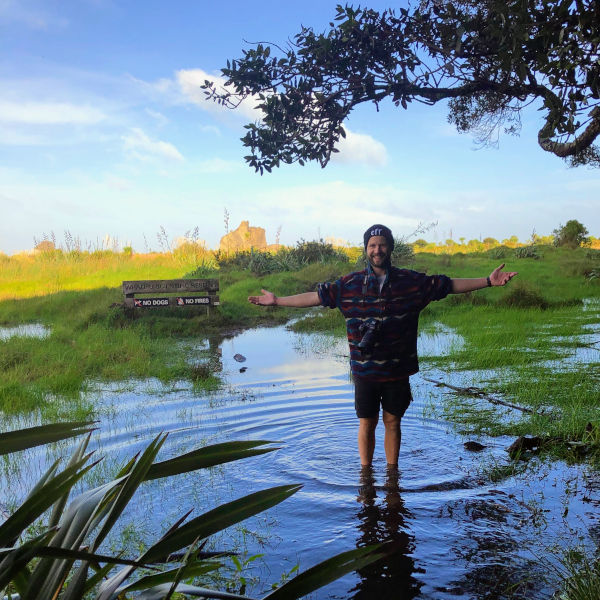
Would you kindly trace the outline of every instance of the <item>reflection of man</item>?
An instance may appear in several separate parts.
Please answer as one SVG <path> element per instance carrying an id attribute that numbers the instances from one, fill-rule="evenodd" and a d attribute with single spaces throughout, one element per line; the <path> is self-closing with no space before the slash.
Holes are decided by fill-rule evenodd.
<path id="1" fill-rule="evenodd" d="M 430 301 L 443 299 L 450 293 L 464 293 L 488 287 L 505 285 L 517 273 L 502 272 L 503 264 L 496 268 L 488 277 L 471 279 L 451 279 L 444 275 L 428 275 L 409 270 L 392 267 L 390 259 L 394 244 L 392 233 L 386 226 L 377 224 L 371 227 L 364 233 L 364 245 L 368 263 L 366 270 L 349 274 L 332 283 L 319 284 L 317 291 L 282 297 L 278 297 L 264 289 L 261 296 L 252 296 L 247 299 L 254 304 L 269 306 L 308 307 L 320 305 L 340 309 L 346 320 L 351 366 L 355 388 L 355 407 L 359 421 L 358 444 L 361 465 L 371 465 L 375 444 L 375 432 L 381 405 L 385 430 L 384 447 L 388 465 L 397 465 L 401 436 L 400 421 L 412 399 L 408 377 L 418 371 L 417 347 L 418 314 Z"/>
<path id="2" fill-rule="evenodd" d="M 357 570 L 360 580 L 347 596 L 353 600 L 378 600 L 397 599 L 408 600 L 417 597 L 423 584 L 414 576 L 416 569 L 412 556 L 414 552 L 414 538 L 406 521 L 411 516 L 400 495 L 398 470 L 394 467 L 388 467 L 384 486 L 380 489 L 384 492 L 383 501 L 378 501 L 376 485 L 372 467 L 362 467 L 360 477 L 360 485 L 358 499 L 362 506 L 357 514 L 359 535 L 356 544 L 358 548 L 386 541 L 386 556 L 377 562 Z"/>

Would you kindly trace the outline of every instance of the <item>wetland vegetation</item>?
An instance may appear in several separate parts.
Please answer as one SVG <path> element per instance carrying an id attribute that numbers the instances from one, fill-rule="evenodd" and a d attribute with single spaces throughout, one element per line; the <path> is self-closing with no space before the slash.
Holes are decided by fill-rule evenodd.
<path id="1" fill-rule="evenodd" d="M 144 254 L 109 252 L 66 252 L 53 249 L 30 256 L 0 257 L 0 326 L 6 334 L 0 337 L 0 406 L 5 424 L 13 430 L 32 416 L 34 424 L 98 418 L 98 409 L 88 392 L 95 386 L 156 378 L 168 388 L 186 381 L 199 395 L 225 384 L 213 364 L 215 344 L 205 344 L 200 351 L 198 341 L 220 339 L 248 327 L 280 325 L 301 314 L 305 316 L 289 325 L 297 332 L 315 332 L 338 338 L 344 335 L 344 322 L 337 311 L 314 310 L 303 313 L 288 309 L 259 308 L 246 302 L 247 296 L 265 288 L 282 295 L 311 290 L 317 282 L 329 280 L 360 266 L 360 249 L 335 250 L 326 244 L 300 242 L 296 248 L 273 254 L 255 251 L 228 257 L 190 247 L 187 251 Z M 446 347 L 421 356 L 421 370 L 460 376 L 460 391 L 444 394 L 445 401 L 427 408 L 468 436 L 526 436 L 539 439 L 534 452 L 571 463 L 584 461 L 595 471 L 600 464 L 600 252 L 591 248 L 557 248 L 545 244 L 513 247 L 501 245 L 471 253 L 461 252 L 460 245 L 431 248 L 399 244 L 395 264 L 431 273 L 443 273 L 457 277 L 480 277 L 504 261 L 520 274 L 508 287 L 452 297 L 430 305 L 421 315 L 421 332 L 433 335 L 443 329 L 455 340 Z M 175 278 L 184 277 L 219 277 L 221 306 L 208 317 L 203 309 L 155 309 L 137 313 L 133 319 L 122 310 L 122 280 Z M 484 475 L 492 482 L 520 473 L 531 451 L 526 449 L 511 461 L 491 464 Z M 583 571 L 565 554 L 569 582 Z M 525 408 L 517 411 L 487 401 L 487 396 Z M 594 574 L 597 563 L 579 559 Z M 33 330 L 13 329 L 25 325 L 35 325 Z"/>

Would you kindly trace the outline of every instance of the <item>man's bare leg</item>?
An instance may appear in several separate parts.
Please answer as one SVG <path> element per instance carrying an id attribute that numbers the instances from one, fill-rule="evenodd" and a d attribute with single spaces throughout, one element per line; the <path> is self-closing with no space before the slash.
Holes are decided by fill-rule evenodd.
<path id="1" fill-rule="evenodd" d="M 388 465 L 397 465 L 398 463 L 399 452 L 401 441 L 401 430 L 400 425 L 401 419 L 398 417 L 383 410 L 383 420 L 385 428 L 384 447 Z"/>
<path id="2" fill-rule="evenodd" d="M 368 466 L 372 464 L 375 445 L 375 431 L 378 420 L 378 416 L 373 418 L 359 418 L 358 443 L 359 454 L 362 467 L 363 466 Z"/>

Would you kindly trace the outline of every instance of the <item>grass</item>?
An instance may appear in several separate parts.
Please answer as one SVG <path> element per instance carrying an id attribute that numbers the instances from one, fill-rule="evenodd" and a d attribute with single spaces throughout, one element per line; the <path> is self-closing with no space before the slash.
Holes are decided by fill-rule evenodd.
<path id="1" fill-rule="evenodd" d="M 452 395 L 438 411 L 465 433 L 496 435 L 535 435 L 555 439 L 556 443 L 546 445 L 546 450 L 571 461 L 582 458 L 569 443 L 585 440 L 588 423 L 600 428 L 600 408 L 597 403 L 600 379 L 600 285 L 596 280 L 588 281 L 584 275 L 597 258 L 590 258 L 587 251 L 549 248 L 541 259 L 514 259 L 506 268 L 518 270 L 519 276 L 504 288 L 485 289 L 470 294 L 452 295 L 442 301 L 432 303 L 421 313 L 420 326 L 422 332 L 435 333 L 441 323 L 465 340 L 443 355 L 421 357 L 421 371 L 434 367 L 444 371 L 450 376 L 458 371 L 472 371 L 472 385 L 521 406 L 530 408 L 543 414 L 507 416 L 507 411 L 463 396 Z M 419 253 L 413 269 L 430 273 L 445 273 L 453 277 L 479 277 L 490 272 L 501 262 L 481 255 L 430 255 Z M 344 335 L 346 327 L 339 311 L 321 311 L 294 324 L 296 331 L 318 331 Z M 600 464 L 600 444 L 588 440 L 587 457 Z M 591 331 L 598 332 L 597 339 L 588 339 Z"/>
<path id="2" fill-rule="evenodd" d="M 0 327 L 40 322 L 50 330 L 50 336 L 43 338 L 13 337 L 0 341 L 0 408 L 6 415 L 42 410 L 42 421 L 51 418 L 83 418 L 93 414 L 94 408 L 85 401 L 85 390 L 94 382 L 157 378 L 165 383 L 186 380 L 198 390 L 213 389 L 219 385 L 218 373 L 214 372 L 208 350 L 204 357 L 195 344 L 211 336 L 216 339 L 235 329 L 285 322 L 296 313 L 290 309 L 264 309 L 247 303 L 248 295 L 259 293 L 261 288 L 275 289 L 281 295 L 306 291 L 316 282 L 333 276 L 343 265 L 313 264 L 293 273 L 283 272 L 260 277 L 251 276 L 245 271 L 216 271 L 208 265 L 195 262 L 182 263 L 181 258 L 171 254 L 125 255 L 109 252 L 70 256 L 60 253 L 10 258 L 3 257 L 0 263 Z M 123 301 L 120 285 L 123 280 L 191 277 L 219 277 L 221 307 L 207 316 L 204 308 L 141 310 L 134 319 L 127 318 L 121 307 L 110 307 Z"/>
<path id="3" fill-rule="evenodd" d="M 81 417 L 94 408 L 85 404 L 85 391 L 90 382 L 156 378 L 166 383 L 185 379 L 198 389 L 219 385 L 208 356 L 198 358 L 194 342 L 211 335 L 217 341 L 226 332 L 249 327 L 282 323 L 303 313 L 293 309 L 257 307 L 248 303 L 246 298 L 264 288 L 283 296 L 314 289 L 317 282 L 332 280 L 352 269 L 346 261 L 310 264 L 300 270 L 259 276 L 246 270 L 214 269 L 216 264 L 205 257 L 172 254 L 126 255 L 108 252 L 75 255 L 55 252 L 36 256 L 4 257 L 0 261 L 0 326 L 39 322 L 51 329 L 45 339 L 14 338 L 0 342 L 0 405 L 7 414 L 36 410 L 61 412 L 59 399 L 69 399 L 68 406 Z M 538 258 L 512 258 L 507 268 L 518 270 L 519 276 L 503 289 L 486 289 L 470 294 L 455 295 L 429 305 L 421 315 L 421 331 L 435 332 L 440 322 L 465 340 L 443 355 L 422 357 L 422 369 L 434 367 L 448 372 L 473 371 L 473 385 L 542 414 L 506 419 L 506 413 L 457 396 L 443 407 L 444 415 L 467 432 L 500 435 L 542 435 L 573 443 L 584 439 L 588 423 L 600 427 L 600 415 L 596 400 L 600 379 L 600 355 L 589 334 L 600 321 L 600 304 L 590 304 L 589 299 L 600 299 L 600 280 L 585 278 L 598 261 L 597 252 L 585 249 L 571 250 L 543 247 Z M 122 301 L 120 283 L 127 279 L 178 278 L 184 276 L 219 277 L 221 306 L 207 318 L 203 309 L 158 309 L 139 312 L 133 320 L 111 304 Z M 418 254 L 410 268 L 430 273 L 445 273 L 453 277 L 478 277 L 488 273 L 501 262 L 483 254 Z M 316 310 L 294 324 L 295 330 L 345 335 L 345 324 L 339 311 Z"/>

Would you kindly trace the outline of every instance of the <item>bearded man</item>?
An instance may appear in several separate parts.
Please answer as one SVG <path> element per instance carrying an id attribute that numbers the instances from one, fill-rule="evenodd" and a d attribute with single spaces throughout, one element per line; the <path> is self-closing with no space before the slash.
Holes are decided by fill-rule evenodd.
<path id="1" fill-rule="evenodd" d="M 401 419 L 412 400 L 409 377 L 418 372 L 417 339 L 419 313 L 432 301 L 444 299 L 448 294 L 466 293 L 487 287 L 505 285 L 518 273 L 502 271 L 504 264 L 497 267 L 488 277 L 468 279 L 451 278 L 445 275 L 429 275 L 411 270 L 392 267 L 391 262 L 394 240 L 391 230 L 384 225 L 376 224 L 367 229 L 364 235 L 364 246 L 368 263 L 366 269 L 348 274 L 331 283 L 318 284 L 317 291 L 281 297 L 262 289 L 262 295 L 247 298 L 251 303 L 264 306 L 310 307 L 319 305 L 340 310 L 345 318 L 350 352 L 350 362 L 355 391 L 355 410 L 359 420 L 358 447 L 361 464 L 364 468 L 371 465 L 375 446 L 375 433 L 381 408 L 385 431 L 384 448 L 388 466 L 397 466 L 401 439 Z"/>

